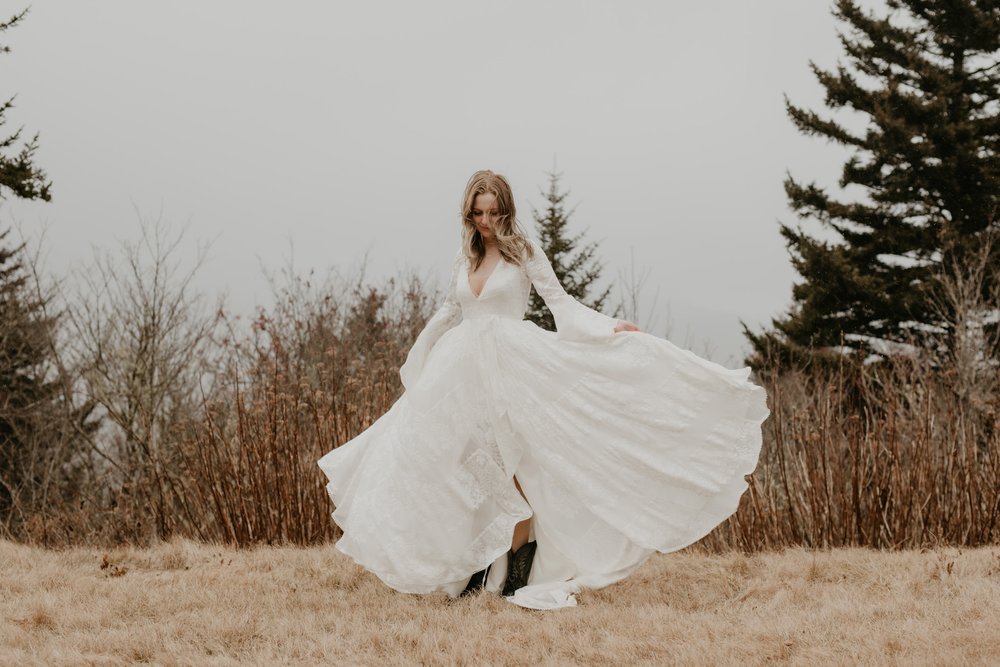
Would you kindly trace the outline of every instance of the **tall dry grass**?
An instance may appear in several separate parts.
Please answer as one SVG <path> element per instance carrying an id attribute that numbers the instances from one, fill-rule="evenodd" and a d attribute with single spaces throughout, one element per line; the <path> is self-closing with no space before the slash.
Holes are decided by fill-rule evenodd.
<path id="1" fill-rule="evenodd" d="M 399 366 L 440 296 L 412 273 L 375 284 L 364 278 L 364 266 L 353 276 L 330 275 L 325 281 L 288 272 L 275 283 L 275 304 L 248 321 L 219 311 L 204 366 L 213 370 L 206 390 L 193 398 L 200 408 L 170 423 L 171 447 L 158 449 L 155 459 L 143 460 L 143 447 L 132 451 L 138 459 L 115 459 L 80 494 L 68 494 L 5 537 L 52 546 L 70 544 L 146 544 L 175 535 L 239 545 L 323 543 L 337 537 L 323 475 L 315 463 L 324 453 L 357 435 L 385 412 L 400 395 Z M 703 551 L 758 551 L 796 545 L 822 547 L 861 545 L 882 548 L 996 544 L 1000 514 L 1000 435 L 997 385 L 966 349 L 962 364 L 946 364 L 932 355 L 899 356 L 881 364 L 865 364 L 846 356 L 838 367 L 776 372 L 763 369 L 756 377 L 767 391 L 771 417 L 764 423 L 764 442 L 759 465 L 737 512 L 695 546 Z M 131 461 L 151 474 L 111 474 Z M 103 457 L 111 459 L 116 447 L 92 443 Z"/>
<path id="2" fill-rule="evenodd" d="M 24 520 L 0 522 L 0 537 L 49 546 L 76 544 L 147 544 L 176 534 L 205 539 L 217 538 L 240 544 L 272 541 L 306 543 L 326 540 L 336 535 L 316 475 L 315 459 L 360 430 L 388 408 L 398 391 L 397 370 L 439 296 L 423 278 L 408 270 L 377 283 L 366 278 L 364 262 L 348 275 L 332 272 L 323 278 L 286 271 L 273 278 L 275 305 L 261 309 L 249 320 L 221 309 L 211 314 L 212 326 L 206 330 L 188 285 L 194 273 L 172 273 L 171 255 L 179 239 L 168 243 L 150 243 L 147 256 L 127 247 L 124 272 L 102 268 L 92 280 L 108 286 L 101 298 L 110 293 L 128 295 L 114 303 L 151 303 L 152 312 L 138 306 L 133 319 L 124 307 L 87 319 L 94 306 L 82 299 L 77 320 L 112 325 L 122 340 L 82 335 L 69 319 L 52 346 L 70 345 L 61 352 L 68 366 L 79 360 L 78 377 L 93 369 L 92 359 L 115 363 L 117 375 L 134 379 L 118 383 L 114 402 L 83 380 L 73 389 L 85 399 L 106 405 L 104 425 L 85 439 L 73 456 L 47 462 L 54 468 L 79 467 L 86 471 L 85 482 L 47 494 L 48 502 L 32 508 Z M 155 412 L 159 425 L 150 437 L 137 437 L 138 430 L 116 414 L 143 415 L 184 402 L 197 408 Z M 195 336 L 200 345 L 148 363 L 150 353 L 168 337 Z M 170 401 L 159 394 L 181 370 L 186 375 L 184 387 L 170 385 Z M 144 230 L 144 238 L 162 241 L 165 231 L 159 226 Z M 197 324 L 197 332 L 174 320 L 180 310 Z M 153 307 L 169 308 L 172 320 Z"/>
<path id="3" fill-rule="evenodd" d="M 792 545 L 827 547 L 860 545 L 879 548 L 918 548 L 946 544 L 971 546 L 997 543 L 1000 539 L 1000 431 L 996 427 L 996 413 L 972 414 L 955 394 L 949 382 L 919 365 L 915 359 L 899 358 L 889 364 L 860 368 L 851 376 L 789 372 L 766 383 L 773 414 L 765 424 L 765 442 L 760 461 L 738 513 L 706 540 L 715 548 L 735 547 L 752 551 Z"/>
<path id="4" fill-rule="evenodd" d="M 336 536 L 316 459 L 352 437 L 388 410 L 400 391 L 398 371 L 413 340 L 430 314 L 434 295 L 428 295 L 420 280 L 412 275 L 375 287 L 358 280 L 317 285 L 302 277 L 290 276 L 273 311 L 259 313 L 249 338 L 230 337 L 226 391 L 207 400 L 198 432 L 181 448 L 186 485 L 178 502 L 183 508 L 188 534 L 234 544 L 273 543 L 313 544 Z"/>
<path id="5" fill-rule="evenodd" d="M 749 552 L 795 545 L 826 547 L 860 545 L 882 548 L 996 544 L 1000 514 L 1000 437 L 994 404 L 972 411 L 948 379 L 918 357 L 902 357 L 884 365 L 846 365 L 836 374 L 797 371 L 764 376 L 772 414 L 764 426 L 764 445 L 757 471 L 748 478 L 750 486 L 738 512 L 700 543 L 707 551 L 743 550 Z M 317 457 L 360 432 L 386 411 L 401 391 L 397 371 L 409 339 L 399 329 L 380 323 L 375 329 L 388 333 L 365 343 L 366 356 L 344 354 L 338 336 L 311 340 L 310 354 L 296 357 L 280 344 L 267 348 L 254 368 L 253 383 L 245 392 L 236 387 L 217 413 L 208 411 L 201 434 L 194 442 L 195 462 L 188 469 L 197 483 L 186 500 L 192 517 L 214 516 L 215 521 L 197 534 L 237 544 L 294 542 L 302 545 L 334 536 L 324 478 L 313 465 Z M 364 322 L 378 321 L 378 301 L 366 305 Z"/>

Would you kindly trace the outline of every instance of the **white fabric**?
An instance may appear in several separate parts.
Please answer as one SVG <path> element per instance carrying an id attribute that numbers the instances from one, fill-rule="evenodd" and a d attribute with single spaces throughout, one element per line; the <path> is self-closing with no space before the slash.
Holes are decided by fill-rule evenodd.
<path id="1" fill-rule="evenodd" d="M 391 408 L 366 430 L 317 461 L 329 480 L 327 489 L 336 509 L 331 515 L 344 532 L 336 546 L 397 591 L 458 595 L 472 574 L 492 563 L 486 589 L 499 590 L 506 572 L 506 557 L 515 524 L 529 516 L 537 548 L 527 584 L 507 600 L 525 607 L 547 610 L 576 605 L 575 592 L 616 582 L 634 571 L 655 551 L 672 552 L 698 541 L 735 511 L 747 484 L 743 476 L 755 470 L 761 446 L 761 424 L 769 414 L 764 389 L 748 380 L 751 368 L 728 369 L 646 332 L 613 332 L 618 321 L 581 304 L 563 290 L 539 245 L 531 241 L 536 254 L 521 267 L 500 259 L 477 298 L 468 282 L 469 264 L 461 250 L 456 255 L 447 298 L 419 335 L 399 373 L 406 390 Z M 523 319 L 532 284 L 553 313 L 558 332 L 548 332 Z M 529 502 L 525 502 L 512 482 L 515 474 Z"/>

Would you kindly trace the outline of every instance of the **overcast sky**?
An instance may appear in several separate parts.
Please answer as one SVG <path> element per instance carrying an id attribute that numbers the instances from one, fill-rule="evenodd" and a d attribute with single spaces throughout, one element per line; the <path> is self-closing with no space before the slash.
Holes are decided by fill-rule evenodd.
<path id="1" fill-rule="evenodd" d="M 464 184 L 474 170 L 490 167 L 512 182 L 521 225 L 534 234 L 531 208 L 545 205 L 540 192 L 555 161 L 574 209 L 571 226 L 599 244 L 608 283 L 631 266 L 649 271 L 638 325 L 733 368 L 749 348 L 738 330 L 740 317 L 756 328 L 787 309 L 795 276 L 777 222 L 794 223 L 782 186 L 786 170 L 804 181 L 835 185 L 845 152 L 797 133 L 785 113 L 783 97 L 821 111 L 823 93 L 807 62 L 833 68 L 841 55 L 829 2 L 819 0 L 586 2 L 581 0 L 492 2 L 426 0 L 422 2 L 168 2 L 42 0 L 34 4 L 24 23 L 3 35 L 12 52 L 1 57 L 3 98 L 18 94 L 6 127 L 41 133 L 37 159 L 54 183 L 50 203 L 6 201 L 0 210 L 0 224 L 46 230 L 47 270 L 58 276 L 91 257 L 93 246 L 108 248 L 138 235 L 139 219 L 161 217 L 178 231 L 187 224 L 186 251 L 193 259 L 197 242 L 213 242 L 198 285 L 207 294 L 227 292 L 230 309 L 248 313 L 271 298 L 260 264 L 279 269 L 292 255 L 297 268 L 350 270 L 367 251 L 369 274 L 375 281 L 412 266 L 443 285 L 459 238 L 458 208 Z M 6 3 L 7 16 L 22 7 Z"/>

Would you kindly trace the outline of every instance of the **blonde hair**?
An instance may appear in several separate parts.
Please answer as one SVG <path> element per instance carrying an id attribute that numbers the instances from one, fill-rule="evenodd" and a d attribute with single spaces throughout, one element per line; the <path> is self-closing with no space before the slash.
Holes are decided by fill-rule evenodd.
<path id="1" fill-rule="evenodd" d="M 474 271 L 481 263 L 485 254 L 485 244 L 472 219 L 472 210 L 476 195 L 489 193 L 495 196 L 498 215 L 493 222 L 493 231 L 498 249 L 505 260 L 516 265 L 521 265 L 525 256 L 529 257 L 533 256 L 533 250 L 516 219 L 516 211 L 512 191 L 506 178 L 490 170 L 480 170 L 473 174 L 466 186 L 461 209 L 461 214 L 464 250 Z"/>

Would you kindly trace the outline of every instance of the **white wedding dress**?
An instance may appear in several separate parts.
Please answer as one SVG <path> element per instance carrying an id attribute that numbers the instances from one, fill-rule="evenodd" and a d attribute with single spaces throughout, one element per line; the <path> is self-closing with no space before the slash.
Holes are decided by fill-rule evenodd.
<path id="1" fill-rule="evenodd" d="M 618 321 L 585 306 L 564 292 L 540 246 L 532 239 L 535 255 L 522 266 L 499 260 L 477 298 L 468 281 L 469 264 L 461 250 L 456 255 L 447 298 L 420 333 L 400 370 L 405 391 L 388 411 L 363 432 L 317 461 L 329 481 L 327 489 L 335 507 L 332 517 L 344 531 L 336 546 L 398 592 L 460 594 L 472 574 L 492 563 L 485 589 L 498 592 L 506 575 L 506 560 L 515 524 L 529 517 L 536 550 L 527 584 L 507 600 L 528 608 L 551 609 L 576 605 L 574 594 L 584 587 L 600 588 L 626 577 L 656 551 L 671 552 L 696 542 L 734 512 L 747 485 L 743 476 L 755 470 L 762 442 L 761 424 L 769 414 L 764 389 L 749 380 L 750 367 L 731 370 L 646 332 L 613 332 Z M 532 284 L 554 315 L 557 332 L 545 331 L 524 318 Z M 528 502 L 517 492 L 515 474 Z"/>

